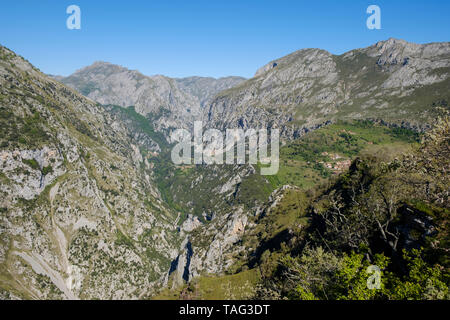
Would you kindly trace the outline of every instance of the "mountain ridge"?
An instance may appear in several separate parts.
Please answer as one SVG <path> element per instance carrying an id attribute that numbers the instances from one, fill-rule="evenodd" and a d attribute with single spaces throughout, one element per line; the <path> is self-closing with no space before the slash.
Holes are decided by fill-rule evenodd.
<path id="1" fill-rule="evenodd" d="M 219 128 L 232 127 L 256 127 L 279 126 L 284 137 L 290 139 L 301 136 L 304 132 L 328 122 L 343 119 L 379 119 L 396 123 L 403 123 L 411 127 L 420 128 L 428 126 L 427 119 L 433 118 L 432 105 L 448 104 L 450 97 L 445 91 L 450 73 L 450 42 L 419 44 L 411 43 L 400 39 L 390 38 L 364 48 L 355 49 L 336 56 L 323 49 L 301 49 L 280 58 L 271 61 L 257 70 L 253 78 L 225 77 L 217 79 L 197 76 L 173 79 L 159 75 L 147 77 L 138 71 L 104 62 L 97 62 L 76 72 L 72 75 L 58 80 L 64 82 L 99 103 L 124 106 L 134 106 L 137 112 L 148 117 L 157 124 L 157 131 L 164 131 L 166 136 L 175 128 L 191 128 L 194 120 L 204 120 L 206 126 Z"/>
<path id="2" fill-rule="evenodd" d="M 447 88 L 450 75 L 450 42 L 419 45 L 389 38 L 366 48 L 352 50 L 341 55 L 334 55 L 322 49 L 304 49 L 270 62 L 258 70 L 255 77 L 219 94 L 211 104 L 207 113 L 208 125 L 212 127 L 247 127 L 279 126 L 286 137 L 297 136 L 303 127 L 310 127 L 328 120 L 351 118 L 383 118 L 394 121 L 402 120 L 414 122 L 425 122 L 433 116 L 429 114 L 433 103 L 450 100 Z"/>
<path id="3" fill-rule="evenodd" d="M 97 61 L 91 65 L 80 69 L 68 77 L 60 77 L 56 79 L 76 89 L 84 95 L 102 104 L 109 104 L 118 105 L 123 107 L 134 106 L 137 112 L 145 116 L 150 114 L 158 120 L 157 129 L 162 131 L 172 128 L 189 126 L 195 119 L 200 119 L 203 106 L 209 102 L 215 94 L 244 80 L 243 78 L 230 76 L 217 79 L 205 77 L 170 78 L 163 75 L 146 76 L 136 70 L 130 70 L 124 67 L 107 62 Z"/>

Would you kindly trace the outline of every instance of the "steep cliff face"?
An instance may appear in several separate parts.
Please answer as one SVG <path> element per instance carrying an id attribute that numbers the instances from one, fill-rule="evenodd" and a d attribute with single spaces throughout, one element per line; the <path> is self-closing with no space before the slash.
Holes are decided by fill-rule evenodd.
<path id="1" fill-rule="evenodd" d="M 180 249 L 180 253 L 176 260 L 176 266 L 170 270 L 167 280 L 172 280 L 171 286 L 177 286 L 198 276 L 205 273 L 213 274 L 223 272 L 233 264 L 232 254 L 240 250 L 237 245 L 247 226 L 248 217 L 253 216 L 263 201 L 258 199 L 256 193 L 251 197 L 244 196 L 242 189 L 247 191 L 247 187 L 241 185 L 259 178 L 260 185 L 264 186 L 269 183 L 256 173 L 255 167 L 248 165 L 227 166 L 212 166 L 208 168 L 195 168 L 189 173 L 190 189 L 185 191 L 179 190 L 183 182 L 174 181 L 172 190 L 178 190 L 178 195 L 175 199 L 181 206 L 184 202 L 189 213 L 186 220 L 180 225 L 179 232 L 180 237 L 184 239 Z"/>
<path id="2" fill-rule="evenodd" d="M 2 295 L 21 298 L 136 298 L 147 294 L 169 267 L 171 261 L 177 254 L 179 245 L 176 235 L 176 214 L 163 202 L 151 179 L 150 163 L 140 152 L 138 143 L 127 126 L 109 113 L 101 106 L 43 75 L 24 60 L 5 48 L 0 46 L 0 110 L 1 114 L 0 159 L 0 232 L 0 286 Z M 157 152 L 155 143 L 149 144 Z"/>
<path id="3" fill-rule="evenodd" d="M 207 118 L 211 127 L 246 127 L 279 126 L 286 137 L 296 136 L 302 127 L 312 127 L 328 120 L 343 119 L 376 118 L 398 122 L 409 122 L 413 125 L 419 126 L 432 116 L 432 106 L 449 102 L 450 43 L 413 44 L 402 40 L 390 39 L 376 44 L 367 48 L 354 50 L 339 56 L 317 49 L 307 49 L 298 51 L 269 63 L 258 70 L 253 78 L 233 88 L 220 93 L 213 101 L 207 111 Z"/>

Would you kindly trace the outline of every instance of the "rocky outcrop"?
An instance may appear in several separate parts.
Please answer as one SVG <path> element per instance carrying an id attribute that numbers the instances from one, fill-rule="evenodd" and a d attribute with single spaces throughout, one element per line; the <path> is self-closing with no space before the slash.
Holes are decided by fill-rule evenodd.
<path id="1" fill-rule="evenodd" d="M 172 287 L 177 287 L 188 281 L 203 274 L 219 274 L 225 272 L 232 266 L 235 261 L 235 256 L 242 252 L 246 252 L 256 248 L 247 248 L 242 245 L 241 240 L 243 235 L 251 231 L 256 225 L 254 221 L 257 221 L 270 213 L 285 196 L 285 191 L 296 187 L 286 185 L 272 192 L 267 202 L 260 204 L 249 210 L 242 206 L 235 206 L 230 211 L 215 215 L 209 223 L 199 226 L 196 233 L 189 233 L 183 243 L 180 249 L 180 254 L 174 261 L 168 275 L 172 280 Z"/>

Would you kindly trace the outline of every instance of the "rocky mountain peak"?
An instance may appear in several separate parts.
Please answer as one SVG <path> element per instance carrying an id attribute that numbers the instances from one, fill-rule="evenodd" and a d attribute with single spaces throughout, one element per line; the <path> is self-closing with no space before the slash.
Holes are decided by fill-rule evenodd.
<path id="1" fill-rule="evenodd" d="M 104 61 L 95 61 L 91 66 L 91 67 L 104 66 L 113 66 L 114 64 Z"/>
<path id="2" fill-rule="evenodd" d="M 391 38 L 387 40 L 378 42 L 375 44 L 363 50 L 370 56 L 378 56 L 382 57 L 383 61 L 390 63 L 398 61 L 402 58 L 412 57 L 419 58 L 431 58 L 443 55 L 448 55 L 450 47 L 450 43 L 448 42 L 432 43 L 420 44 L 408 42 L 404 40 Z"/>
<path id="3" fill-rule="evenodd" d="M 379 47 L 384 47 L 389 46 L 387 47 L 398 46 L 405 46 L 409 44 L 411 44 L 405 40 L 401 39 L 397 39 L 392 37 L 382 41 L 377 42 L 374 46 Z"/>
<path id="4" fill-rule="evenodd" d="M 299 50 L 281 58 L 271 61 L 262 67 L 257 70 L 254 77 L 260 76 L 270 70 L 284 66 L 287 66 L 291 64 L 296 63 L 312 62 L 316 59 L 318 60 L 332 56 L 328 51 L 320 49 L 312 48 L 304 49 Z"/>
<path id="5" fill-rule="evenodd" d="M 100 74 L 106 77 L 113 74 L 124 73 L 137 73 L 137 71 L 133 71 L 126 68 L 122 66 L 102 61 L 97 61 L 92 64 L 88 66 L 82 68 L 74 72 L 73 76 L 83 77 L 90 76 L 90 77 L 99 75 Z"/>

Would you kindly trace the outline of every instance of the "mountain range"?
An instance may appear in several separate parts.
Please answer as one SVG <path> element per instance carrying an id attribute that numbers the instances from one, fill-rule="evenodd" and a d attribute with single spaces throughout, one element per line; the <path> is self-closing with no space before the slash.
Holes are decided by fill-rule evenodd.
<path id="1" fill-rule="evenodd" d="M 390 39 L 337 56 L 320 49 L 304 49 L 270 62 L 256 71 L 254 78 L 229 77 L 217 79 L 202 77 L 175 79 L 160 75 L 146 76 L 137 71 L 104 62 L 97 62 L 66 77 L 45 75 L 27 61 L 7 48 L 0 46 L 0 194 L 0 297 L 7 299 L 129 299 L 150 298 L 166 289 L 176 289 L 203 276 L 231 274 L 237 278 L 267 266 L 267 251 L 275 252 L 297 239 L 294 230 L 305 229 L 307 218 L 299 213 L 313 203 L 320 208 L 323 186 L 348 171 L 357 172 L 357 158 L 370 151 L 385 155 L 389 147 L 393 156 L 383 160 L 392 162 L 399 151 L 410 151 L 418 142 L 417 136 L 428 130 L 436 121 L 440 109 L 448 109 L 450 68 L 450 43 L 413 44 L 402 40 Z M 175 166 L 170 160 L 171 145 L 168 133 L 178 128 L 191 128 L 195 120 L 202 120 L 208 128 L 280 128 L 282 139 L 280 172 L 275 176 L 260 176 L 256 165 Z"/>
<path id="2" fill-rule="evenodd" d="M 171 79 L 161 76 L 146 77 L 137 72 L 106 63 L 96 63 L 60 80 L 86 96 L 102 104 L 113 104 L 125 107 L 134 106 L 137 112 L 145 116 L 152 115 L 157 126 L 165 129 L 183 127 L 194 120 L 204 120 L 209 127 L 225 128 L 232 127 L 252 127 L 279 126 L 287 138 L 299 137 L 306 128 L 313 128 L 323 123 L 340 119 L 379 119 L 416 128 L 426 126 L 427 120 L 434 117 L 433 108 L 442 104 L 442 100 L 449 101 L 449 96 L 444 92 L 448 91 L 449 57 L 450 43 L 415 44 L 392 38 L 377 43 L 367 48 L 353 50 L 338 56 L 321 49 L 304 49 L 270 62 L 256 71 L 255 76 L 248 80 L 238 77 L 230 77 L 218 79 L 196 77 L 180 79 Z"/>

